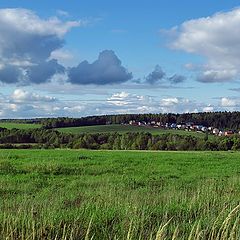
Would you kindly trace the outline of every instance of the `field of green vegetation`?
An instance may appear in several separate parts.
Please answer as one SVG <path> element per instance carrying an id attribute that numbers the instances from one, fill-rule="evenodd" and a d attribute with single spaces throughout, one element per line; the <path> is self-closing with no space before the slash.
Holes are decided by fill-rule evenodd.
<path id="1" fill-rule="evenodd" d="M 10 129 L 16 128 L 19 129 L 29 129 L 38 128 L 42 126 L 39 124 L 30 124 L 22 123 L 6 122 L 0 122 L 0 127 Z"/>
<path id="2" fill-rule="evenodd" d="M 200 133 L 185 131 L 183 130 L 165 129 L 150 127 L 139 126 L 123 125 L 117 124 L 113 124 L 111 125 L 101 125 L 89 126 L 75 127 L 59 128 L 56 130 L 66 133 L 77 133 L 75 134 L 84 133 L 103 133 L 116 132 L 120 133 L 135 132 L 148 132 L 154 135 L 158 135 L 170 133 L 174 134 L 185 135 L 204 137 L 205 135 L 204 133 Z M 214 136 L 209 136 L 212 137 Z"/>
<path id="3" fill-rule="evenodd" d="M 0 233 L 1 239 L 124 239 L 228 239 L 240 239 L 240 152 L 155 152 L 133 151 L 99 151 L 77 150 L 0 150 Z"/>

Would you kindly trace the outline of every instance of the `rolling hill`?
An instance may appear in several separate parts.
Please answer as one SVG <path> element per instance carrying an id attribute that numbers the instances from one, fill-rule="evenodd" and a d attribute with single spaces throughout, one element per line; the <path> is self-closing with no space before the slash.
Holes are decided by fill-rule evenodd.
<path id="1" fill-rule="evenodd" d="M 56 128 L 58 131 L 66 133 L 73 133 L 77 134 L 82 133 L 103 133 L 116 132 L 120 133 L 135 132 L 148 132 L 154 135 L 166 134 L 169 133 L 183 135 L 187 135 L 200 137 L 204 137 L 205 135 L 204 133 L 198 132 L 192 132 L 181 130 L 170 129 L 166 129 L 150 127 L 141 126 L 123 125 L 117 124 L 114 124 L 110 125 L 98 125 L 90 126 L 74 127 L 60 128 Z M 210 137 L 215 137 L 211 135 L 210 135 Z"/>

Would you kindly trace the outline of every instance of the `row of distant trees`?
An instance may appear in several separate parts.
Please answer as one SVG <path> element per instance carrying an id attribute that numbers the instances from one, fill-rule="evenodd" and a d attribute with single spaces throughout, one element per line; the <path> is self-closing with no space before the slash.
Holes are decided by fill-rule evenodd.
<path id="1" fill-rule="evenodd" d="M 143 121 L 147 122 L 154 121 L 160 122 L 164 124 L 167 123 L 184 123 L 191 122 L 208 127 L 210 126 L 221 129 L 240 129 L 240 112 L 212 112 L 208 113 L 204 112 L 205 113 L 193 113 L 175 114 L 171 113 L 165 114 L 129 114 L 111 115 L 93 116 L 78 118 L 69 118 L 65 117 L 55 118 L 30 119 L 22 120 L 10 120 L 17 122 L 38 123 L 42 124 L 44 128 L 56 128 L 67 127 L 88 126 L 95 125 L 116 124 L 120 124 L 129 123 L 130 120 Z M 8 119 L 4 121 L 9 121 Z"/>
<path id="2" fill-rule="evenodd" d="M 3 148 L 70 148 L 79 149 L 83 148 L 88 149 L 98 149 L 121 150 L 209 150 L 213 151 L 224 150 L 240 150 L 240 135 L 234 135 L 230 137 L 218 137 L 209 139 L 207 133 L 204 138 L 174 134 L 153 135 L 149 133 L 109 133 L 87 134 L 77 134 L 63 133 L 50 129 L 35 129 L 23 130 L 15 129 L 9 130 L 1 127 L 0 132 L 0 147 Z"/>

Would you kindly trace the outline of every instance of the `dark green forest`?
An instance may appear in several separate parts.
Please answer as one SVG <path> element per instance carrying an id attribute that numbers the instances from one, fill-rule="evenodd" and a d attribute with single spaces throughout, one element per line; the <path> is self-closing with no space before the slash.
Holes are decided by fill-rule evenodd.
<path id="1" fill-rule="evenodd" d="M 169 123 L 182 123 L 193 122 L 196 124 L 200 124 L 208 127 L 210 126 L 221 129 L 240 129 L 240 112 L 211 112 L 207 113 L 203 112 L 201 113 L 192 113 L 176 114 L 172 113 L 164 114 L 129 114 L 111 115 L 93 116 L 78 118 L 69 118 L 65 117 L 53 118 L 26 119 L 15 120 L 3 119 L 2 118 L 1 122 L 8 121 L 23 123 L 37 123 L 41 124 L 45 128 L 75 127 L 82 126 L 102 125 L 109 124 L 122 124 L 129 123 L 130 120 L 143 121 L 147 122 L 151 121 L 155 121 L 160 122 L 164 124 Z"/>
<path id="2" fill-rule="evenodd" d="M 12 129 L 0 128 L 0 148 L 72 148 L 77 149 L 81 148 L 90 149 L 143 150 L 209 150 L 213 151 L 228 150 L 240 150 L 240 136 L 237 134 L 227 137 L 221 137 L 209 138 L 206 132 L 204 138 L 200 138 L 193 136 L 184 136 L 177 133 L 169 133 L 158 135 L 154 135 L 144 132 L 135 133 L 131 132 L 127 133 L 94 133 L 89 134 L 85 133 L 77 134 L 59 132 L 53 128 L 100 125 L 111 124 L 122 124 L 129 123 L 130 120 L 143 121 L 147 122 L 154 121 L 161 122 L 162 124 L 171 123 L 183 123 L 192 122 L 203 125 L 207 127 L 211 126 L 221 129 L 231 129 L 240 130 L 240 112 L 212 112 L 210 113 L 162 114 L 129 114 L 115 115 L 93 116 L 78 118 L 65 118 L 67 117 L 53 118 L 25 119 L 2 119 L 1 122 L 8 122 L 41 124 L 41 128 L 33 129 Z"/>
<path id="3" fill-rule="evenodd" d="M 200 124 L 209 127 L 211 126 L 216 128 L 225 129 L 240 129 L 240 112 L 213 112 L 209 113 L 195 113 L 175 114 L 171 113 L 165 114 L 130 114 L 114 115 L 94 116 L 79 118 L 55 118 L 43 119 L 39 122 L 47 128 L 71 127 L 84 126 L 98 125 L 111 124 L 124 124 L 129 123 L 130 120 L 143 121 L 148 122 L 152 121 L 161 122 L 162 124 L 171 123 L 182 123 L 193 122 L 196 124 Z"/>
<path id="4" fill-rule="evenodd" d="M 8 130 L 10 129 L 0 128 L 0 148 L 43 148 L 47 149 L 54 148 L 90 149 L 129 150 L 185 150 L 183 151 L 192 150 L 208 150 L 213 151 L 240 150 L 240 137 L 238 134 L 228 137 L 217 137 L 209 139 L 207 132 L 204 138 L 200 138 L 193 136 L 187 136 L 175 134 L 171 134 L 153 135 L 149 133 L 122 133 L 124 134 L 116 133 L 107 133 L 85 134 L 76 134 L 64 133 L 51 129 L 30 129 L 26 130 L 14 129 Z"/>

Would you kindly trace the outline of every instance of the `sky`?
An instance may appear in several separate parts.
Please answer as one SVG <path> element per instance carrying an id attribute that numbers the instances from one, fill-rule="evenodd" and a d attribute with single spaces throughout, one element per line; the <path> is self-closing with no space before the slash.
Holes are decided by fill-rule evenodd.
<path id="1" fill-rule="evenodd" d="M 170 0 L 166 1 L 152 0 L 130 1 L 90 0 L 86 1 L 72 0 L 43 0 L 39 1 L 25 0 L 0 0 L 0 118 L 72 117 L 79 117 L 91 115 L 137 113 L 169 113 L 228 111 L 240 111 L 240 6 L 239 1 L 210 1 Z"/>

